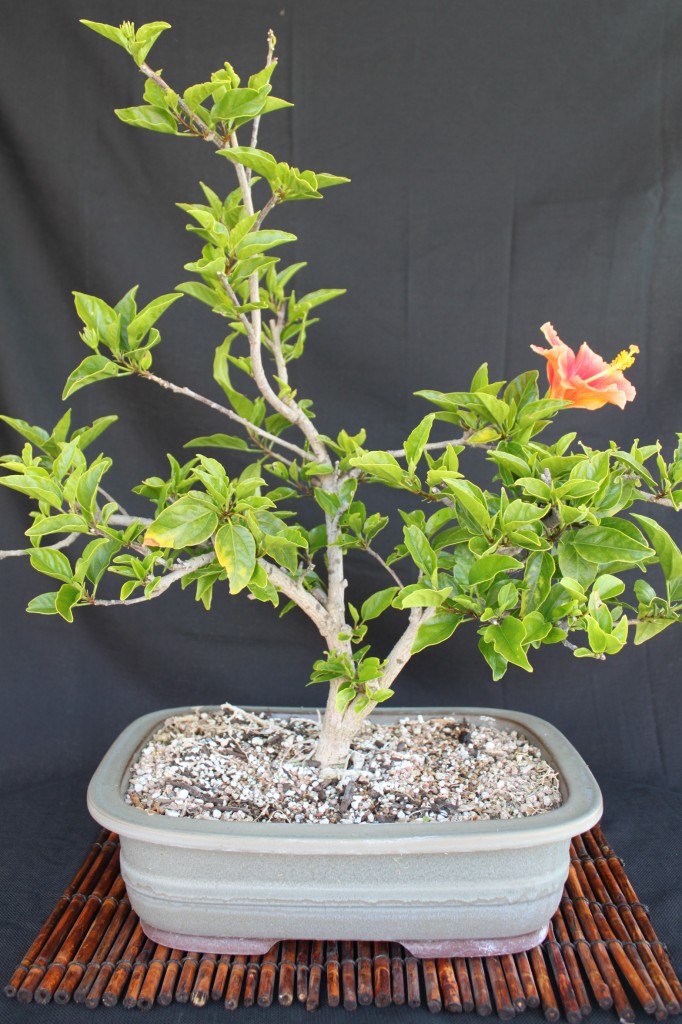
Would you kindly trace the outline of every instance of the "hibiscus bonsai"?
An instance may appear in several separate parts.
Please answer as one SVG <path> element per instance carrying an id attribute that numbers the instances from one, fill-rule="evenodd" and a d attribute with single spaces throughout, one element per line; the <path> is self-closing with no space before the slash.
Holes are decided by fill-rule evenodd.
<path id="1" fill-rule="evenodd" d="M 547 323 L 542 329 L 550 348 L 532 348 L 547 359 L 549 391 L 541 397 L 535 368 L 507 382 L 491 381 L 484 363 L 466 390 L 417 392 L 432 408 L 395 450 L 374 450 L 363 431 L 328 436 L 290 378 L 321 305 L 343 294 L 342 289 L 322 289 L 299 295 L 291 285 L 302 264 L 282 266 L 272 250 L 295 240 L 292 233 L 264 226 L 272 209 L 294 200 L 315 200 L 347 178 L 292 167 L 257 147 L 261 116 L 291 105 L 271 95 L 275 40 L 271 33 L 266 64 L 243 85 L 230 63 L 180 94 L 145 59 L 167 23 L 112 26 L 86 21 L 85 25 L 127 50 L 146 79 L 143 104 L 115 111 L 122 121 L 148 130 L 198 139 L 212 145 L 236 173 L 237 187 L 223 196 L 202 185 L 205 201 L 180 204 L 202 246 L 186 269 L 194 278 L 139 307 L 134 286 L 117 302 L 77 292 L 74 299 L 88 353 L 65 382 L 64 399 L 99 380 L 133 375 L 194 401 L 240 428 L 238 435 L 214 433 L 188 440 L 189 461 L 169 455 L 170 476 L 145 478 L 134 492 L 151 503 L 151 515 L 129 515 L 103 486 L 110 459 L 85 454 L 116 416 L 73 430 L 68 411 L 51 431 L 3 416 L 26 441 L 21 454 L 2 457 L 0 483 L 35 499 L 27 552 L 32 566 L 58 584 L 30 601 L 28 611 L 72 619 L 76 608 L 148 602 L 179 582 L 210 610 L 213 587 L 305 612 L 321 635 L 325 650 L 313 666 L 310 683 L 328 683 L 329 693 L 316 755 L 323 768 L 345 765 L 350 743 L 370 711 L 393 695 L 397 677 L 411 656 L 452 636 L 457 627 L 471 628 L 495 679 L 501 679 L 510 663 L 532 672 L 529 656 L 543 644 L 561 644 L 579 658 L 603 659 L 621 650 L 631 633 L 639 645 L 682 617 L 682 552 L 657 520 L 632 510 L 637 503 L 678 508 L 682 500 L 682 438 L 668 463 L 658 443 L 593 450 L 571 432 L 547 442 L 538 438 L 568 406 L 594 410 L 610 402 L 622 408 L 636 393 L 623 374 L 634 360 L 635 346 L 607 363 L 584 343 L 576 355 Z M 152 369 L 160 316 L 184 295 L 209 307 L 228 322 L 229 332 L 214 353 L 213 378 L 226 397 L 220 401 L 168 380 Z M 374 486 L 406 493 L 423 503 L 417 510 L 402 511 L 402 541 L 387 551 L 380 540 L 389 518 L 370 508 Z M 387 585 L 359 604 L 346 578 L 344 560 L 349 549 L 364 552 L 385 568 Z M 372 621 L 393 607 L 404 614 L 404 630 L 391 650 L 376 652 L 367 641 Z M 490 470 L 487 488 L 464 476 L 459 457 L 473 448 Z M 320 524 L 307 527 L 295 514 L 300 501 L 312 503 L 320 512 Z M 252 461 L 235 476 L 229 461 L 233 451 L 252 454 Z M 113 575 L 124 578 L 119 594 L 105 596 Z M 454 437 L 433 438 L 442 423 Z M 204 453 L 221 449 L 224 461 Z"/>

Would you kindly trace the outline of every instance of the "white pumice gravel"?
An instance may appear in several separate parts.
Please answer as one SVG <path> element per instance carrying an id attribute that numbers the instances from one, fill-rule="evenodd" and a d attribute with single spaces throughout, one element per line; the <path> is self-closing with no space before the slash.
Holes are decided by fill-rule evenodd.
<path id="1" fill-rule="evenodd" d="M 348 768 L 336 778 L 322 777 L 313 756 L 320 722 L 300 717 L 271 717 L 224 705 L 218 709 L 200 710 L 166 720 L 141 752 L 131 771 L 127 801 L 144 811 L 175 817 L 209 818 L 214 820 L 337 823 L 476 820 L 527 817 L 561 806 L 558 773 L 522 734 L 497 727 L 493 719 L 426 718 L 418 714 L 389 725 L 368 719 L 354 742 Z"/>

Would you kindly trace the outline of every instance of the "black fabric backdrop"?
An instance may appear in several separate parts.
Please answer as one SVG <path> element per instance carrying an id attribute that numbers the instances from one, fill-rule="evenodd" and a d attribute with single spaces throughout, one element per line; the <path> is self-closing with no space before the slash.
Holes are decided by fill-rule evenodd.
<path id="1" fill-rule="evenodd" d="M 629 375 L 640 391 L 633 407 L 564 414 L 560 430 L 579 429 L 591 443 L 661 438 L 670 454 L 681 413 L 682 254 L 682 5 L 678 2 L 386 2 L 336 4 L 322 0 L 181 3 L 177 0 L 70 0 L 4 6 L 0 59 L 0 190 L 4 239 L 0 288 L 0 410 L 49 427 L 62 415 L 62 381 L 85 354 L 70 296 L 74 288 L 114 301 L 138 281 L 143 301 L 174 288 L 198 250 L 173 202 L 199 200 L 198 178 L 224 192 L 233 187 L 230 170 L 209 147 L 132 130 L 114 118 L 111 108 L 139 103 L 142 83 L 124 52 L 87 32 L 76 20 L 169 20 L 175 27 L 156 44 L 152 62 L 182 89 L 229 59 L 246 75 L 262 65 L 267 28 L 274 27 L 279 43 L 275 93 L 295 101 L 296 109 L 264 118 L 260 144 L 295 165 L 349 175 L 352 185 L 330 191 L 323 203 L 287 204 L 271 220 L 300 236 L 285 258 L 309 260 L 302 287 L 347 287 L 348 295 L 325 308 L 294 376 L 300 395 L 313 396 L 323 431 L 367 429 L 372 446 L 398 446 L 426 409 L 412 393 L 419 388 L 459 389 L 486 358 L 499 378 L 540 364 L 528 346 L 541 341 L 537 326 L 550 318 L 569 345 L 586 339 L 608 358 L 633 341 L 643 352 Z M 26 601 L 46 588 L 22 558 L 1 563 L 3 849 L 0 973 L 7 978 L 96 832 L 83 806 L 87 780 L 107 745 L 130 719 L 158 707 L 215 702 L 320 703 L 324 695 L 303 685 L 321 645 L 298 612 L 279 620 L 267 607 L 217 594 L 211 616 L 180 590 L 140 608 L 85 611 L 74 624 L 24 615 Z M 462 629 L 449 644 L 418 656 L 400 679 L 399 698 L 404 705 L 475 704 L 529 710 L 559 725 L 589 761 L 606 795 L 605 827 L 681 966 L 679 885 L 682 841 L 682 745 L 679 740 L 682 634 L 674 629 L 605 663 L 575 660 L 564 649 L 543 651 L 532 677 L 512 669 L 501 683 L 492 684 L 470 633 Z M 226 429 L 207 409 L 129 379 L 84 389 L 71 401 L 78 424 L 112 411 L 122 415 L 100 444 L 116 461 L 105 483 L 131 509 L 145 515 L 145 503 L 128 492 L 144 475 L 165 474 L 165 455 L 196 435 Z M 209 373 L 214 347 L 225 334 L 211 313 L 186 298 L 164 318 L 157 372 L 220 399 Z M 22 547 L 28 502 L 2 490 L 0 548 Z M 1 1001 L 0 1019 L 71 1020 L 75 1008 L 33 1009 Z M 349 558 L 356 599 L 382 584 L 379 567 Z M 165 1020 L 184 1020 L 198 1012 L 180 1006 L 163 1011 Z M 16 448 L 14 436 L 1 426 L 0 451 Z M 386 649 L 396 625 L 389 620 L 377 642 Z M 373 1012 L 372 1019 L 414 1015 L 416 1011 Z M 374 491 L 367 497 L 383 510 L 389 498 Z"/>

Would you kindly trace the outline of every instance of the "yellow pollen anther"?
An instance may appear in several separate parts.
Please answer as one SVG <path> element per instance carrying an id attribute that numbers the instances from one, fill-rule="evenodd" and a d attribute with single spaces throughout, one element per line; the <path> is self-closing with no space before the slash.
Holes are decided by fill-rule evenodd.
<path id="1" fill-rule="evenodd" d="M 630 345 L 629 350 L 630 351 L 622 350 L 610 364 L 611 368 L 618 371 L 624 371 L 633 365 L 635 361 L 635 355 L 639 353 L 639 347 L 636 345 Z"/>

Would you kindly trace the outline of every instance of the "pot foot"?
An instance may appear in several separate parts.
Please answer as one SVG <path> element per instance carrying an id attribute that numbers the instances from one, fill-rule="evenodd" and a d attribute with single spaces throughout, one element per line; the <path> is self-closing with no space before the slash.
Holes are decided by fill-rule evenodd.
<path id="1" fill-rule="evenodd" d="M 537 930 L 519 935 L 490 939 L 421 940 L 399 940 L 409 954 L 417 958 L 468 957 L 501 956 L 526 951 L 540 944 L 547 936 L 548 924 Z"/>
<path id="2" fill-rule="evenodd" d="M 263 955 L 268 952 L 278 939 L 271 939 L 204 936 L 187 934 L 167 931 L 153 927 L 141 922 L 142 928 L 146 936 L 156 943 L 175 949 L 201 953 L 244 955 L 254 956 Z"/>

